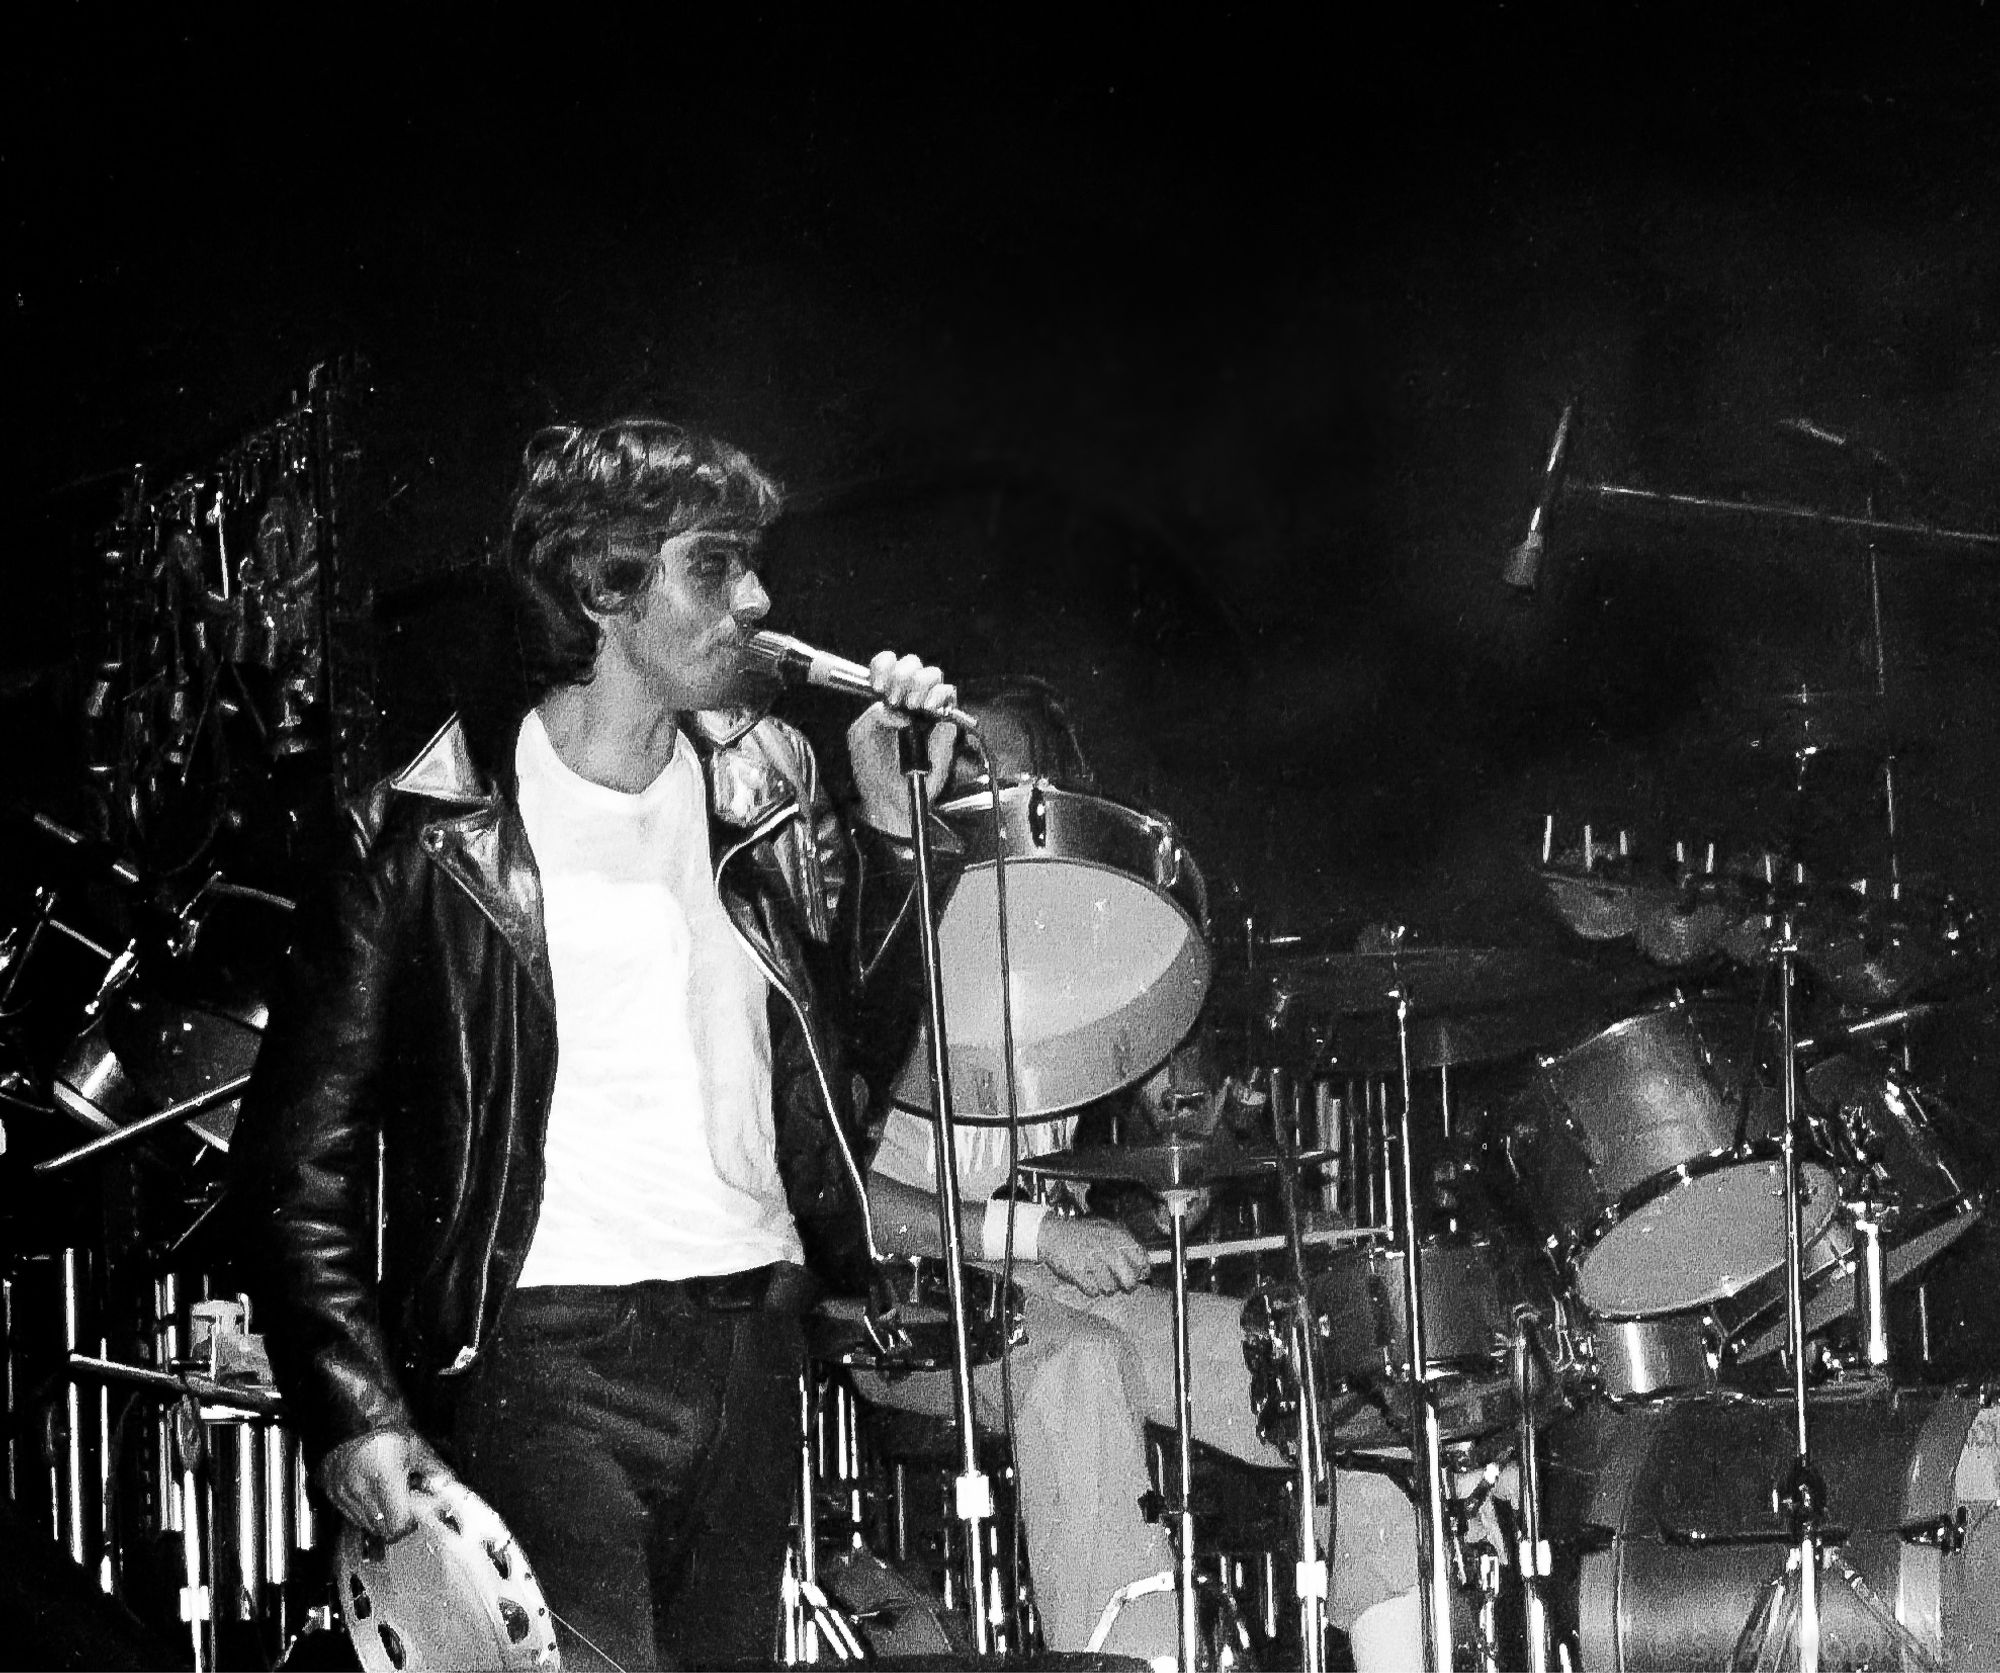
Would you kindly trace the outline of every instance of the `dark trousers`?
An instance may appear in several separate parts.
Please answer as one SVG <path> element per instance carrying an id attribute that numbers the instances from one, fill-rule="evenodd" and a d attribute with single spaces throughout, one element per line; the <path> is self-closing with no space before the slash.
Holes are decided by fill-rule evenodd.
<path id="1" fill-rule="evenodd" d="M 610 1288 L 556 1287 L 519 1290 L 510 1300 L 500 1331 L 458 1405 L 452 1437 L 463 1478 L 496 1509 L 519 1541 L 553 1611 L 566 1667 L 699 1668 L 770 1663 L 795 1472 L 804 1273 L 778 1266 L 731 1276 Z"/>

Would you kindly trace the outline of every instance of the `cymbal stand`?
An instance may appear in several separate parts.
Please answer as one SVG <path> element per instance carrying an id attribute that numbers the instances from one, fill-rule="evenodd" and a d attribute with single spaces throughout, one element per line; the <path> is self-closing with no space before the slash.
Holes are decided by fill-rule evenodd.
<path id="1" fill-rule="evenodd" d="M 1790 908 L 1782 914 L 1775 952 L 1779 997 L 1782 1109 L 1781 1145 L 1785 1214 L 1787 1331 L 1796 1454 L 1777 1495 L 1788 1521 L 1792 1550 L 1770 1590 L 1787 1600 L 1796 1591 L 1797 1673 L 1819 1673 L 1821 1643 L 1820 1561 L 1826 1490 L 1809 1457 L 1809 1418 L 1804 1365 L 1803 1240 L 1798 1149 L 1799 1118 L 1794 1003 L 1797 945 Z M 1763 1609 L 1750 1624 L 1733 1660 L 1741 1666 L 1746 1649 L 1753 1650 L 1759 1665 L 1765 1661 L 1769 1647 L 1763 1640 L 1771 1622 L 1791 1618 L 1788 1610 Z"/>
<path id="2" fill-rule="evenodd" d="M 1883 623 L 1879 555 L 1876 542 L 1871 539 L 1867 545 L 1867 573 L 1870 613 L 1870 643 L 1875 693 L 1878 699 L 1887 696 L 1887 655 Z M 1892 900 L 1900 898 L 1902 881 L 1900 867 L 1898 807 L 1896 789 L 1896 743 L 1893 734 L 1885 746 L 1882 761 L 1882 776 L 1884 795 L 1888 869 Z M 1868 511 L 1873 512 L 1872 496 Z"/>
<path id="3" fill-rule="evenodd" d="M 1405 1310 L 1408 1326 L 1411 1421 L 1420 1429 L 1422 1492 L 1418 1505 L 1418 1570 L 1427 1673 L 1450 1673 L 1453 1643 L 1449 1600 L 1445 1476 L 1441 1429 L 1428 1371 L 1416 1212 L 1413 1145 L 1413 1089 L 1408 1024 L 1410 1005 L 1407 991 L 1399 987 L 1391 996 L 1395 999 L 1402 1090 L 1396 1180 L 1405 1281 Z"/>
<path id="4" fill-rule="evenodd" d="M 1516 1308 L 1514 1332 L 1510 1342 L 1510 1371 L 1518 1415 L 1519 1522 L 1518 1561 L 1523 1592 L 1528 1673 L 1547 1673 L 1549 1662 L 1548 1610 L 1544 1584 L 1551 1571 L 1551 1551 L 1541 1531 L 1539 1464 L 1534 1402 L 1534 1359 L 1537 1352 L 1536 1332 L 1540 1319 L 1535 1310 L 1525 1304 Z"/>
<path id="5" fill-rule="evenodd" d="M 1199 1638 L 1196 1614 L 1195 1539 L 1192 1503 L 1192 1466 L 1191 1353 L 1187 1305 L 1186 1218 L 1198 1192 L 1171 1187 L 1161 1193 L 1169 1213 L 1172 1247 L 1172 1311 L 1174 1350 L 1174 1382 L 1178 1484 L 1176 1562 L 1179 1673 L 1195 1673 Z"/>
<path id="6" fill-rule="evenodd" d="M 1319 1392 L 1318 1336 L 1307 1281 L 1297 1183 L 1298 1148 L 1279 1093 L 1280 1079 L 1274 1072 L 1269 1108 L 1279 1159 L 1280 1196 L 1294 1295 L 1292 1310 L 1293 1358 L 1299 1379 L 1300 1413 L 1298 1456 L 1295 1590 L 1298 1599 L 1304 1673 L 1324 1673 L 1328 1566 L 1316 1525 L 1315 1508 L 1323 1495 L 1329 1507 L 1335 1506 L 1332 1484 L 1327 1464 Z"/>
<path id="7" fill-rule="evenodd" d="M 952 1329 L 953 1414 L 959 1443 L 960 1470 L 955 1482 L 955 1515 L 964 1525 L 965 1596 L 972 1648 L 983 1659 L 993 1648 L 987 1609 L 986 1551 L 983 1524 L 995 1515 L 991 1482 L 978 1466 L 959 1191 L 951 1081 L 948 1064 L 944 998 L 933 875 L 927 722 L 916 719 L 899 733 L 900 766 L 907 783 L 920 908 L 916 915 L 926 984 L 938 1211 Z M 1185 1356 L 1184 1276 L 1177 1258 L 1176 1344 Z M 1174 1219 L 1177 1252 L 1185 1246 L 1182 1218 Z"/>

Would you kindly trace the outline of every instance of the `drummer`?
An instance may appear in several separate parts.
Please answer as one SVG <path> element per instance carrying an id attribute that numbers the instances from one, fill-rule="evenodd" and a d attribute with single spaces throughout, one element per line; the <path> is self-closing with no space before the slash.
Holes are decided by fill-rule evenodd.
<path id="1" fill-rule="evenodd" d="M 1051 1651 L 1084 1650 L 1115 1589 L 1174 1567 L 1166 1529 L 1142 1516 L 1139 1500 L 1151 1489 L 1144 1426 L 1175 1421 L 1172 1307 L 1168 1291 L 1148 1286 L 1148 1252 L 1124 1224 L 1056 1214 L 1008 1196 L 1008 1129 L 962 1122 L 955 1130 L 964 1248 L 992 1264 L 1004 1258 L 1011 1210 L 1016 1280 L 1023 1294 L 1026 1341 L 1012 1352 L 1013 1444 L 1028 1555 L 1044 1636 Z M 1347 1631 L 1361 1672 L 1421 1665 L 1413 1512 L 1403 1493 L 1382 1475 L 1339 1473 L 1328 1622 Z M 1286 1458 L 1258 1437 L 1236 1300 L 1198 1292 L 1188 1297 L 1193 1437 L 1254 1465 L 1284 1469 Z M 931 1119 L 896 1107 L 886 1117 L 869 1174 L 869 1201 L 884 1253 L 911 1256 L 941 1253 Z M 1055 762 L 1087 775 L 1072 732 L 1047 687 L 1025 683 L 966 691 L 999 775 L 1057 776 Z M 1197 1033 L 1121 1102 L 1128 1123 L 1184 1133 L 1214 1131 L 1231 1093 L 1213 1071 Z M 1103 1649 L 1174 1665 L 1178 1637 L 1176 1600 L 1156 1591 L 1126 1605 Z M 856 1380 L 865 1399 L 943 1417 L 953 1410 L 950 1374 L 943 1371 L 890 1379 L 864 1372 Z M 1019 1157 L 1066 1148 L 1079 1125 L 1074 1113 L 1023 1124 L 1016 1143 Z M 1001 1367 L 996 1362 L 974 1372 L 976 1410 L 981 1424 L 1005 1428 Z"/>

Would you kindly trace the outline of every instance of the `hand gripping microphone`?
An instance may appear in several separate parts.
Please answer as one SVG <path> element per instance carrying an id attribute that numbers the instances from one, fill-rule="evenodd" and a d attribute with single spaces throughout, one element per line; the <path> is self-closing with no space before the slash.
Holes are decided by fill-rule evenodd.
<path id="1" fill-rule="evenodd" d="M 788 685 L 807 684 L 847 694 L 869 702 L 879 700 L 866 667 L 783 634 L 759 629 L 748 639 L 749 652 Z M 950 721 L 968 733 L 978 731 L 977 719 L 955 706 L 934 713 L 936 718 Z"/>

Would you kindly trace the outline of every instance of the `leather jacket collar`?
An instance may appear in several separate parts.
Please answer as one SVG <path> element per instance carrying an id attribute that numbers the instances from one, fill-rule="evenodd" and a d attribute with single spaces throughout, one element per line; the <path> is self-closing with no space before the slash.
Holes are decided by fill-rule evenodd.
<path id="1" fill-rule="evenodd" d="M 438 811 L 423 821 L 421 840 L 429 855 L 462 887 L 514 950 L 536 991 L 553 1007 L 553 983 L 544 935 L 540 877 L 527 844 L 525 829 L 515 812 L 511 747 L 519 721 L 492 734 L 491 759 L 483 761 L 463 718 L 454 716 L 389 784 L 390 791 L 436 804 Z M 774 749 L 762 716 L 740 710 L 692 715 L 681 733 L 703 763 L 718 862 L 745 842 L 767 833 L 800 811 L 800 787 L 784 769 L 783 751 Z"/>

